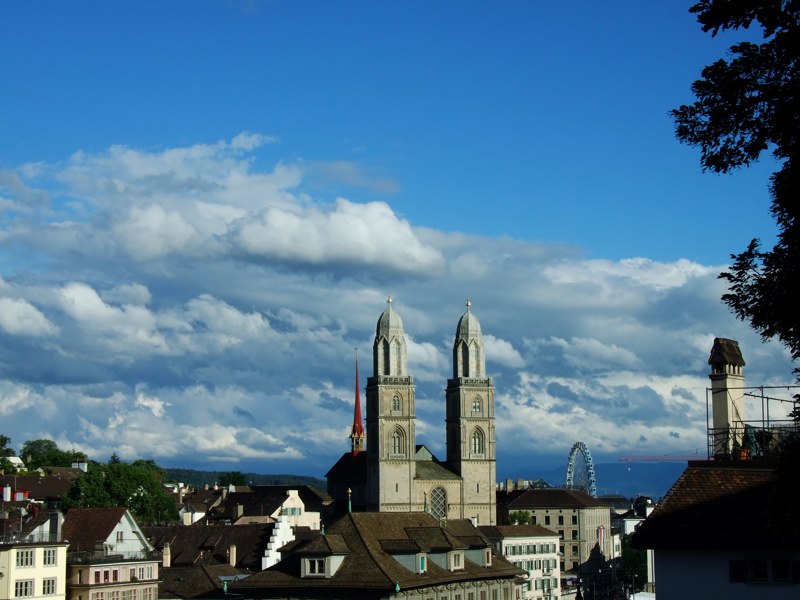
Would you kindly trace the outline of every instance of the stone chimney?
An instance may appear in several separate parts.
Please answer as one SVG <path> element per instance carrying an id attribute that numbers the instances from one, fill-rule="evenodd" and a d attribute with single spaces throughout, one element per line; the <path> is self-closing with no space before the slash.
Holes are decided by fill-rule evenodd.
<path id="1" fill-rule="evenodd" d="M 723 338 L 715 338 L 708 363 L 712 367 L 709 376 L 711 382 L 713 442 L 714 456 L 731 456 L 734 445 L 739 446 L 743 439 L 745 416 L 744 393 L 745 381 L 743 370 L 745 363 L 737 341 Z"/>
<path id="2" fill-rule="evenodd" d="M 169 543 L 165 543 L 163 548 L 162 555 L 162 566 L 165 568 L 169 568 L 171 565 L 171 549 Z"/>
<path id="3" fill-rule="evenodd" d="M 234 567 L 236 566 L 237 556 L 237 548 L 235 544 L 231 544 L 229 550 L 229 562 L 230 566 Z"/>

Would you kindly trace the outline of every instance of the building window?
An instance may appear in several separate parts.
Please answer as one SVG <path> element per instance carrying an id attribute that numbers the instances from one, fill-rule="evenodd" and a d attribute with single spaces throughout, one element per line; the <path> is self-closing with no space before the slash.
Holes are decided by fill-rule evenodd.
<path id="1" fill-rule="evenodd" d="M 550 525 L 550 516 L 545 516 L 544 521 L 545 526 Z"/>
<path id="2" fill-rule="evenodd" d="M 20 568 L 31 567 L 35 566 L 34 555 L 34 549 L 28 549 L 26 550 L 16 550 L 16 567 Z"/>
<path id="3" fill-rule="evenodd" d="M 396 428 L 393 432 L 391 438 L 391 455 L 401 455 L 405 454 L 405 438 L 404 433 L 401 428 Z"/>
<path id="4" fill-rule="evenodd" d="M 311 576 L 325 576 L 325 559 L 317 558 L 306 559 L 306 575 Z"/>
<path id="5" fill-rule="evenodd" d="M 578 531 L 576 530 L 572 530 L 571 535 L 571 539 L 574 540 L 578 540 Z"/>
<path id="6" fill-rule="evenodd" d="M 559 515 L 558 518 L 558 525 L 564 525 L 564 519 L 563 515 Z"/>
<path id="7" fill-rule="evenodd" d="M 19 580 L 15 582 L 15 598 L 30 597 L 34 596 L 34 580 Z"/>
<path id="8" fill-rule="evenodd" d="M 42 594 L 46 596 L 51 595 L 56 595 L 56 578 L 43 578 Z"/>
<path id="9" fill-rule="evenodd" d="M 459 570 L 463 569 L 462 552 L 460 551 L 453 551 L 451 554 L 451 571 Z"/>
<path id="10" fill-rule="evenodd" d="M 57 559 L 57 553 L 56 549 L 46 548 L 43 553 L 43 562 L 44 566 L 52 566 L 56 565 Z"/>
<path id="11" fill-rule="evenodd" d="M 117 531 L 116 534 L 116 540 L 119 544 L 120 543 L 124 541 L 124 532 L 122 531 Z"/>
<path id="12" fill-rule="evenodd" d="M 480 413 L 481 411 L 481 400 L 480 396 L 476 396 L 472 404 L 472 412 L 475 413 Z"/>
<path id="13" fill-rule="evenodd" d="M 437 487 L 432 490 L 430 494 L 431 503 L 430 510 L 431 514 L 438 519 L 444 519 L 447 515 L 447 499 L 446 492 L 442 487 Z"/>
<path id="14" fill-rule="evenodd" d="M 480 455 L 484 454 L 484 438 L 483 433 L 480 429 L 476 429 L 473 433 L 471 438 L 472 442 L 472 453 L 475 454 Z"/>
<path id="15" fill-rule="evenodd" d="M 421 574 L 426 573 L 426 556 L 424 555 L 419 555 L 418 559 L 419 569 L 419 573 Z"/>
<path id="16" fill-rule="evenodd" d="M 392 406 L 391 410 L 395 412 L 397 412 L 401 411 L 401 399 L 399 395 L 395 394 L 392 399 Z"/>
<path id="17" fill-rule="evenodd" d="M 572 525 L 577 526 L 578 524 L 578 516 L 576 515 L 572 515 Z"/>

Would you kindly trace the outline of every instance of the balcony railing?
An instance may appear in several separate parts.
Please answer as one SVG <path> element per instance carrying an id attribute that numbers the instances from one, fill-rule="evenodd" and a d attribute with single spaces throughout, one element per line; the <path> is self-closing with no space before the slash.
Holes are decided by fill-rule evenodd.
<path id="1" fill-rule="evenodd" d="M 102 564 L 123 562 L 160 560 L 160 556 L 157 551 L 129 552 L 116 552 L 100 550 L 91 551 L 73 552 L 68 554 L 67 559 L 68 564 Z"/>
<path id="2" fill-rule="evenodd" d="M 751 422 L 738 422 L 729 427 L 708 429 L 708 458 L 738 460 L 761 459 L 773 457 L 784 440 L 800 431 L 798 424 L 790 420 L 771 421 L 765 422 L 760 420 Z"/>
<path id="3" fill-rule="evenodd" d="M 15 531 L 8 531 L 6 532 L 0 533 L 0 544 L 31 544 L 54 543 L 63 542 L 63 536 L 59 533 L 41 533 L 22 535 Z"/>

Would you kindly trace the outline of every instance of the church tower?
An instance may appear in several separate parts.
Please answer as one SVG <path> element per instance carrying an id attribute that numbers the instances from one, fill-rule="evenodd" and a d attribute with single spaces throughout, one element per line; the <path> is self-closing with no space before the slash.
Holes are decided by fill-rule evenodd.
<path id="1" fill-rule="evenodd" d="M 401 319 L 392 307 L 392 300 L 389 296 L 386 309 L 378 319 L 373 349 L 373 376 L 368 378 L 366 391 L 367 405 L 367 434 L 370 440 L 367 450 L 368 505 L 371 510 L 404 512 L 417 509 L 413 492 L 414 488 L 416 443 L 415 434 L 415 388 L 412 377 L 407 373 L 407 348 Z"/>
<path id="2" fill-rule="evenodd" d="M 481 329 L 477 318 L 471 312 L 471 303 L 467 301 L 467 310 L 458 321 L 453 349 L 453 378 L 447 380 L 446 399 L 447 462 L 462 479 L 462 494 L 463 518 L 478 517 L 478 523 L 484 525 L 495 524 L 496 514 L 495 484 L 496 476 L 494 401 L 494 388 L 492 378 L 485 375 L 485 351 Z"/>
<path id="3" fill-rule="evenodd" d="M 366 446 L 366 433 L 363 425 L 362 416 L 360 394 L 359 376 L 358 367 L 358 356 L 356 352 L 355 379 L 355 398 L 354 419 L 350 434 L 351 444 L 351 451 L 354 456 L 365 450 Z"/>

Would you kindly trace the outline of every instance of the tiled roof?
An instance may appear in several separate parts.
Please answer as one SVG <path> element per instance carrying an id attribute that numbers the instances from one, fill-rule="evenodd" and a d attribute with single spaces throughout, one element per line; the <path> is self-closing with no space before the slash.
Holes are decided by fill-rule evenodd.
<path id="1" fill-rule="evenodd" d="M 504 503 L 508 510 L 517 510 L 541 508 L 592 508 L 608 506 L 583 491 L 558 488 L 545 488 L 543 489 L 533 489 L 511 492 L 505 495 L 503 501 L 498 497 L 498 503 Z"/>
<path id="2" fill-rule="evenodd" d="M 0 475 L 0 488 L 10 485 L 13 490 L 27 490 L 29 499 L 42 500 L 60 500 L 62 496 L 68 492 L 72 485 L 71 479 L 60 476 L 28 475 Z"/>
<path id="3" fill-rule="evenodd" d="M 491 543 L 467 522 L 451 521 L 443 525 L 428 513 L 352 513 L 342 517 L 327 528 L 325 537 L 340 536 L 348 551 L 336 573 L 330 578 L 300 578 L 300 545 L 277 565 L 233 585 L 232 590 L 255 596 L 285 596 L 288 588 L 298 597 L 325 591 L 332 596 L 353 596 L 368 597 L 380 591 L 383 595 L 398 582 L 403 590 L 463 581 L 499 578 L 512 578 L 524 573 L 495 553 L 491 566 L 485 567 L 465 559 L 464 569 L 454 572 L 441 568 L 432 561 L 428 561 L 428 573 L 417 574 L 406 568 L 389 554 L 389 550 L 400 553 L 412 552 L 418 547 L 434 547 L 444 550 L 473 547 L 482 549 L 491 547 Z"/>
<path id="4" fill-rule="evenodd" d="M 360 452 L 354 455 L 351 451 L 342 455 L 326 474 L 326 478 L 355 483 L 362 482 L 366 483 L 366 452 Z"/>
<path id="5" fill-rule="evenodd" d="M 160 581 L 158 598 L 202 598 L 207 597 L 218 598 L 223 596 L 223 585 L 220 577 L 231 577 L 248 573 L 227 564 L 217 564 L 192 567 L 181 567 L 159 568 L 159 575 Z"/>
<path id="6" fill-rule="evenodd" d="M 122 507 L 116 508 L 73 508 L 66 513 L 63 525 L 63 537 L 70 542 L 68 550 L 72 552 L 89 551 L 96 549 L 97 545 L 107 541 L 116 527 L 123 519 L 128 509 Z"/>
<path id="7" fill-rule="evenodd" d="M 170 543 L 171 565 L 175 567 L 188 566 L 223 564 L 229 561 L 228 553 L 231 545 L 236 545 L 236 566 L 243 569 L 260 570 L 262 558 L 275 524 L 269 524 L 252 524 L 231 526 L 215 525 L 207 525 L 142 527 L 143 532 L 153 546 L 162 554 L 165 543 Z"/>
<path id="8" fill-rule="evenodd" d="M 461 479 L 459 475 L 451 470 L 444 464 L 434 460 L 417 460 L 415 467 L 415 479 L 430 480 L 456 480 Z"/>
<path id="9" fill-rule="evenodd" d="M 518 538 L 527 537 L 558 537 L 557 533 L 539 525 L 530 524 L 528 525 L 508 525 L 486 526 L 479 526 L 478 529 L 490 539 Z"/>
<path id="10" fill-rule="evenodd" d="M 786 535 L 770 525 L 769 508 L 777 480 L 774 467 L 753 461 L 732 463 L 708 461 L 691 463 L 649 517 L 645 519 L 633 535 L 636 547 L 658 549 L 744 549 L 754 551 L 761 549 L 800 549 L 800 540 Z"/>

